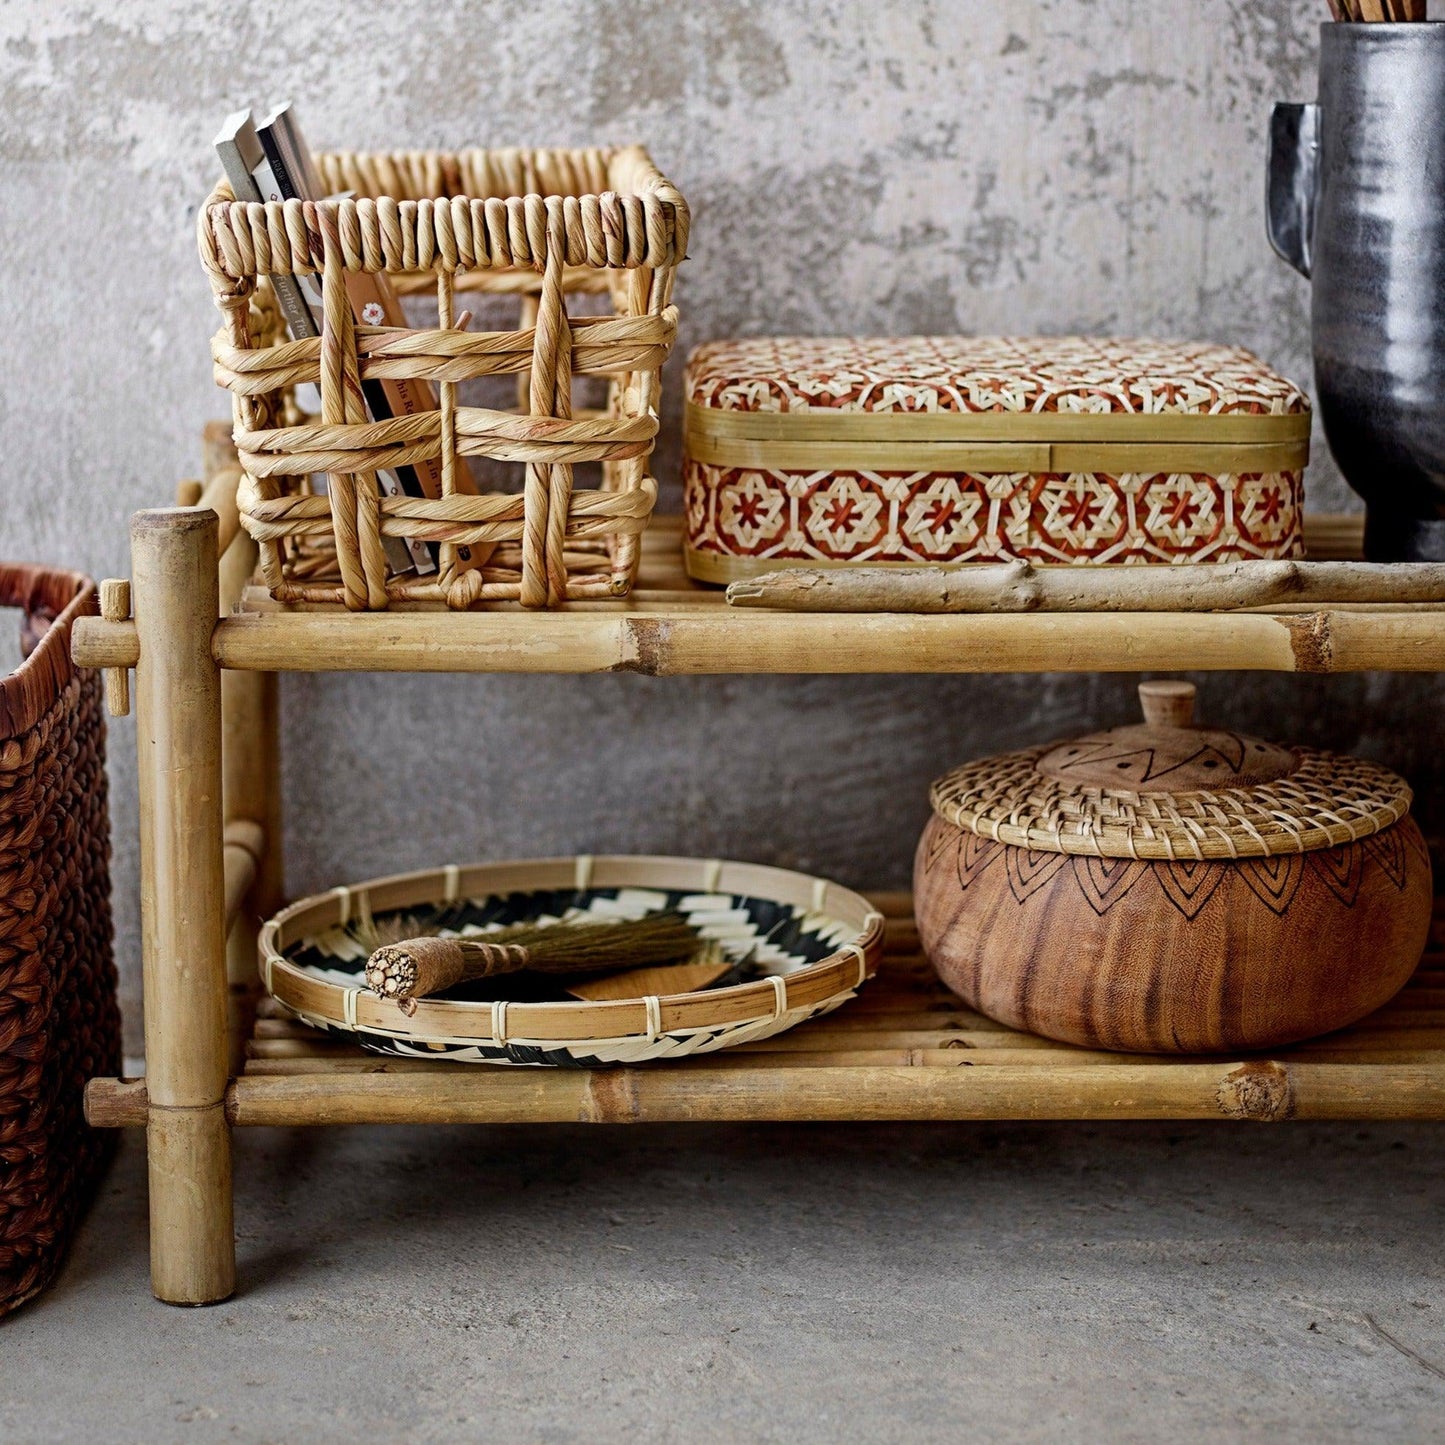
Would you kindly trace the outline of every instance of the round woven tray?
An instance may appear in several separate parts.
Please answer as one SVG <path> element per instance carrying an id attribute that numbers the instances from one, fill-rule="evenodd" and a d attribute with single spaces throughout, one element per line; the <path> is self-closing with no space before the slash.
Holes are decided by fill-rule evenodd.
<path id="1" fill-rule="evenodd" d="M 985 838 L 1037 851 L 1126 858 L 1213 860 L 1268 856 L 1335 847 L 1375 834 L 1407 815 L 1413 794 L 1402 778 L 1380 765 L 1361 759 L 1303 748 L 1295 750 L 1299 765 L 1286 777 L 1270 782 L 1213 791 L 1174 792 L 1087 788 L 1045 777 L 1035 765 L 1048 748 L 1040 747 L 964 764 L 935 781 L 931 791 L 932 808 L 942 819 Z"/>
<path id="2" fill-rule="evenodd" d="M 883 937 L 883 917 L 861 896 L 821 879 L 782 869 L 733 862 L 663 857 L 580 857 L 449 867 L 380 879 L 299 900 L 264 924 L 258 944 L 265 987 L 278 1001 L 314 1027 L 351 1036 L 363 1047 L 379 1053 L 480 1063 L 589 1066 L 685 1057 L 773 1035 L 847 1001 L 876 969 Z M 721 985 L 697 992 L 604 1002 L 467 997 L 496 987 L 495 982 L 453 990 L 447 997 L 421 1000 L 412 1016 L 362 986 L 368 930 L 400 912 L 423 933 L 433 923 L 468 934 L 576 910 L 608 917 L 635 917 L 667 909 L 679 909 L 708 937 L 717 937 L 736 969 Z"/>

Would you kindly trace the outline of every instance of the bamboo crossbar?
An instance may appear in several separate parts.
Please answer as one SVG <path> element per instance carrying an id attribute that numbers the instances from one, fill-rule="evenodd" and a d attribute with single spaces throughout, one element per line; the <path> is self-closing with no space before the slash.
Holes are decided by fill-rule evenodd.
<path id="1" fill-rule="evenodd" d="M 580 610 L 548 614 L 405 612 L 353 617 L 337 612 L 268 613 L 226 617 L 213 632 L 212 653 L 222 668 L 262 671 L 373 671 L 549 673 L 634 672 L 655 675 L 763 673 L 836 674 L 1234 670 L 1322 673 L 1445 670 L 1445 617 L 1434 611 L 1367 609 L 1228 613 L 1046 614 L 956 615 L 807 614 L 732 612 L 720 606 L 628 612 Z M 140 655 L 133 621 L 78 618 L 72 643 L 76 662 L 91 667 L 132 667 Z"/>
<path id="2" fill-rule="evenodd" d="M 1437 1119 L 1445 1115 L 1445 1064 L 1351 1064 L 1238 1060 L 1202 1063 L 1073 1064 L 1020 1070 L 1005 1066 L 944 1069 L 898 1065 L 745 1070 L 734 1066 L 577 1071 L 520 1070 L 363 1073 L 248 1074 L 233 1081 L 226 1095 L 226 1115 L 233 1125 L 298 1127 L 325 1124 L 751 1122 L 1027 1119 L 1032 1120 L 1173 1119 Z M 145 1081 L 94 1080 L 86 1091 L 87 1118 L 99 1127 L 143 1124 L 146 1111 Z"/>

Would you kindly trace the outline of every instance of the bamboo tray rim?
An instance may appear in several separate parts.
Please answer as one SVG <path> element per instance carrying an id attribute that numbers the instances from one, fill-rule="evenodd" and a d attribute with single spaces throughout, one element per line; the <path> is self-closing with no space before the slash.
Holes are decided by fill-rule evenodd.
<path id="1" fill-rule="evenodd" d="M 766 865 L 662 855 L 579 855 L 446 866 L 381 877 L 297 900 L 264 924 L 256 943 L 266 992 L 304 1018 L 421 1044 L 572 1045 L 642 1039 L 777 1018 L 856 990 L 876 971 L 883 939 L 883 915 L 860 895 L 826 879 Z M 510 1003 L 422 999 L 412 1017 L 368 989 L 329 982 L 290 961 L 283 951 L 303 936 L 370 914 L 425 903 L 568 887 L 670 889 L 766 898 L 799 907 L 857 929 L 857 938 L 817 962 L 781 976 L 699 991 L 619 1001 Z"/>

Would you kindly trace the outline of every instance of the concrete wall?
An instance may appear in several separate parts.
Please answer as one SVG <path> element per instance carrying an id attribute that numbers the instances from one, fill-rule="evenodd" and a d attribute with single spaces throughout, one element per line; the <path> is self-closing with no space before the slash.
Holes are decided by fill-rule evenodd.
<path id="1" fill-rule="evenodd" d="M 315 143 L 363 148 L 643 139 L 694 204 L 694 250 L 679 287 L 684 345 L 732 332 L 1012 330 L 1185 334 L 1243 342 L 1292 375 L 1308 378 L 1307 288 L 1268 252 L 1261 221 L 1263 134 L 1272 100 L 1309 97 L 1322 0 L 1060 0 L 754 3 L 732 0 L 425 5 L 418 0 L 303 6 L 271 0 L 131 0 L 122 6 L 9 0 L 0 19 L 0 553 L 124 575 L 127 514 L 169 499 L 176 478 L 197 470 L 199 422 L 226 409 L 209 376 L 207 341 L 216 321 L 192 242 L 193 212 L 216 171 L 208 141 L 231 108 L 294 95 Z M 819 869 L 852 883 L 904 881 L 930 776 L 959 758 L 1127 717 L 1132 679 L 373 679 L 290 679 L 284 697 L 292 891 L 446 859 L 571 850 L 652 849 L 745 855 Z M 1437 818 L 1442 768 L 1418 721 L 1439 695 L 1432 682 L 1365 679 L 1215 679 L 1204 692 L 1207 713 L 1277 735 L 1363 750 L 1407 769 Z M 138 1037 L 132 727 L 113 728 L 117 909 L 132 1038 Z M 1350 500 L 1320 445 L 1309 483 L 1313 506 L 1338 508 Z M 658 475 L 675 475 L 676 365 Z"/>

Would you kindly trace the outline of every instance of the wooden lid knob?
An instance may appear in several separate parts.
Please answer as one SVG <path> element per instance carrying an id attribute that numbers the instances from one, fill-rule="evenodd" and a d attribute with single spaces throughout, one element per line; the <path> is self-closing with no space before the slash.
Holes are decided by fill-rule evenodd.
<path id="1" fill-rule="evenodd" d="M 1194 706 L 1197 690 L 1192 682 L 1173 680 L 1155 680 L 1140 683 L 1138 689 L 1144 719 L 1147 726 L 1185 728 L 1193 725 Z"/>

